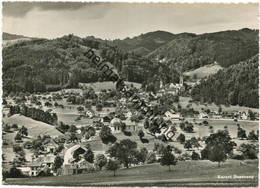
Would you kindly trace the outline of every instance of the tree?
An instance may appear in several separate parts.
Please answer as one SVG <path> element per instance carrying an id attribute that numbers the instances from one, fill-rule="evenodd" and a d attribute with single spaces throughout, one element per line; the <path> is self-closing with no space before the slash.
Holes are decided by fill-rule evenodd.
<path id="1" fill-rule="evenodd" d="M 194 131 L 193 128 L 194 127 L 192 123 L 186 123 L 184 128 L 184 132 L 185 131 L 189 133 L 192 133 Z"/>
<path id="2" fill-rule="evenodd" d="M 162 154 L 165 148 L 165 146 L 163 144 L 159 143 L 154 143 L 154 146 L 153 151 L 157 152 L 158 154 Z"/>
<path id="3" fill-rule="evenodd" d="M 122 162 L 126 168 L 129 168 L 129 164 L 131 164 L 132 160 L 132 158 L 136 157 L 137 143 L 128 139 L 123 139 L 125 140 L 122 140 L 118 143 L 116 143 L 108 149 L 108 153 L 110 154 L 110 157 L 113 157 L 119 160 L 121 164 Z"/>
<path id="4" fill-rule="evenodd" d="M 218 113 L 221 114 L 222 113 L 222 109 L 221 104 L 218 108 Z"/>
<path id="5" fill-rule="evenodd" d="M 86 131 L 85 135 L 86 133 L 89 138 L 93 136 L 95 136 L 96 132 L 95 128 L 93 127 L 88 127 L 87 126 Z"/>
<path id="6" fill-rule="evenodd" d="M 22 171 L 19 169 L 18 169 L 14 166 L 12 167 L 11 168 L 9 174 L 10 177 L 13 178 L 19 178 L 23 177 Z"/>
<path id="7" fill-rule="evenodd" d="M 258 140 L 258 136 L 253 129 L 250 133 L 249 131 L 248 138 L 246 139 L 251 140 L 255 140 L 253 141 Z"/>
<path id="8" fill-rule="evenodd" d="M 76 133 L 77 129 L 78 128 L 74 125 L 71 125 L 69 129 L 69 132 L 72 133 Z"/>
<path id="9" fill-rule="evenodd" d="M 170 166 L 172 165 L 176 165 L 177 161 L 177 160 L 173 154 L 172 153 L 171 149 L 168 148 L 170 147 L 166 147 L 163 152 L 162 155 L 162 159 L 161 157 L 160 164 L 163 166 L 167 166 L 169 167 L 169 171 L 171 171 L 171 170 Z"/>
<path id="10" fill-rule="evenodd" d="M 143 130 L 139 130 L 138 133 L 139 138 L 142 139 L 144 137 L 144 133 Z"/>
<path id="11" fill-rule="evenodd" d="M 111 131 L 110 127 L 106 126 L 102 126 L 101 130 L 100 131 L 99 135 L 101 139 L 104 144 L 113 143 L 115 143 L 117 139 L 111 132 Z"/>
<path id="12" fill-rule="evenodd" d="M 103 104 L 102 103 L 98 103 L 96 106 L 96 110 L 98 111 L 102 111 L 103 107 Z"/>
<path id="13" fill-rule="evenodd" d="M 187 148 L 185 149 L 190 150 L 193 146 L 192 141 L 190 140 L 186 140 L 186 142 L 184 144 L 184 148 Z"/>
<path id="14" fill-rule="evenodd" d="M 218 162 L 218 166 L 220 166 L 220 162 L 224 162 L 227 158 L 228 154 L 230 154 L 233 150 L 234 146 L 236 146 L 236 143 L 230 140 L 232 139 L 226 131 L 219 131 L 216 133 L 212 134 L 208 137 L 206 139 L 205 144 L 206 142 L 206 147 L 203 149 L 206 151 L 208 159 L 211 161 L 216 162 Z"/>
<path id="15" fill-rule="evenodd" d="M 142 162 L 144 164 L 147 158 L 148 152 L 147 148 L 143 148 L 145 147 L 141 148 L 138 157 L 139 155 L 138 160 L 138 161 Z"/>
<path id="16" fill-rule="evenodd" d="M 18 129 L 18 125 L 17 124 L 13 124 L 12 127 L 14 129 Z"/>
<path id="17" fill-rule="evenodd" d="M 200 156 L 197 152 L 193 151 L 191 157 L 192 160 L 199 160 L 200 158 Z"/>
<path id="18" fill-rule="evenodd" d="M 120 162 L 118 160 L 114 160 L 110 159 L 107 164 L 107 165 L 106 169 L 109 170 L 113 171 L 114 173 L 114 177 L 116 174 L 115 175 L 116 171 L 116 170 L 120 168 Z"/>
<path id="19" fill-rule="evenodd" d="M 57 155 L 54 160 L 53 169 L 54 171 L 58 171 L 56 170 L 58 169 L 62 166 L 64 161 L 63 158 L 58 155 Z"/>
<path id="20" fill-rule="evenodd" d="M 17 133 L 14 139 L 16 140 L 14 141 L 22 141 L 22 136 L 18 133 Z"/>
<path id="21" fill-rule="evenodd" d="M 83 106 L 79 106 L 78 105 L 77 110 L 80 112 L 84 111 L 84 107 Z"/>
<path id="22" fill-rule="evenodd" d="M 26 127 L 22 126 L 18 133 L 22 135 L 23 136 L 28 136 L 28 129 Z"/>
<path id="23" fill-rule="evenodd" d="M 23 149 L 20 145 L 16 144 L 17 145 L 13 145 L 13 151 L 16 153 L 20 153 L 18 152 L 23 151 Z"/>
<path id="24" fill-rule="evenodd" d="M 238 151 L 240 151 L 241 152 L 243 157 L 245 158 L 243 159 L 257 159 L 258 153 L 258 146 L 257 146 L 253 144 L 248 144 L 244 143 L 240 145 L 238 149 Z"/>
<path id="25" fill-rule="evenodd" d="M 99 168 L 101 170 L 103 169 L 101 168 L 107 164 L 107 157 L 106 159 L 105 155 L 102 154 L 98 154 L 96 157 L 95 163 Z"/>
<path id="26" fill-rule="evenodd" d="M 193 147 L 198 148 L 202 146 L 199 144 L 198 138 L 197 140 L 195 137 L 194 138 L 193 136 L 190 140 Z"/>
<path id="27" fill-rule="evenodd" d="M 181 133 L 177 138 L 177 142 L 178 140 L 181 144 L 185 143 L 185 135 Z"/>
<path id="28" fill-rule="evenodd" d="M 204 120 L 203 123 L 204 126 L 208 126 L 209 122 L 208 124 L 208 121 Z"/>
<path id="29" fill-rule="evenodd" d="M 147 156 L 147 164 L 155 163 L 157 160 L 156 161 L 156 156 L 154 152 L 149 152 Z"/>
<path id="30" fill-rule="evenodd" d="M 248 113 L 250 120 L 255 120 L 255 113 L 251 110 L 249 108 Z"/>
<path id="31" fill-rule="evenodd" d="M 246 138 L 245 139 L 247 138 L 246 133 L 246 131 L 244 129 L 240 128 L 238 128 L 237 137 L 242 139 Z"/>
<path id="32" fill-rule="evenodd" d="M 84 154 L 84 158 L 87 162 L 92 163 L 94 162 L 94 154 L 91 149 L 90 147 Z"/>
<path id="33" fill-rule="evenodd" d="M 3 131 L 8 132 L 9 132 L 11 127 L 7 124 L 6 123 L 3 127 Z"/>

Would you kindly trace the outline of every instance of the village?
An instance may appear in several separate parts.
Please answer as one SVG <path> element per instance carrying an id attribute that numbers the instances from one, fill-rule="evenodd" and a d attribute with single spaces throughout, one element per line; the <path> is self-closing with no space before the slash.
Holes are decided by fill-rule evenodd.
<path id="1" fill-rule="evenodd" d="M 113 139 L 105 138 L 107 134 L 118 141 L 128 140 L 131 144 L 137 144 L 136 151 L 140 153 L 132 158 L 127 167 L 145 165 L 158 162 L 162 156 L 161 149 L 167 145 L 160 140 L 160 136 L 151 135 L 145 126 L 148 120 L 132 107 L 127 98 L 117 92 L 112 84 L 108 82 L 102 82 L 91 84 L 81 84 L 79 89 L 65 89 L 55 92 L 28 94 L 21 93 L 16 95 L 5 96 L 3 103 L 3 165 L 5 170 L 4 175 L 8 177 L 29 177 L 70 175 L 84 173 L 90 173 L 101 170 L 113 157 L 109 151 L 112 147 Z M 238 110 L 241 108 L 197 104 L 180 96 L 181 91 L 189 91 L 190 87 L 185 88 L 181 78 L 180 83 L 167 86 L 160 85 L 160 89 L 156 94 L 152 92 L 145 92 L 141 85 L 128 83 L 143 100 L 150 104 L 158 107 L 164 113 L 160 115 L 176 133 L 167 143 L 171 146 L 178 161 L 193 160 L 203 160 L 202 150 L 205 145 L 205 139 L 211 134 L 221 130 L 227 131 L 236 144 L 245 147 L 254 147 L 258 138 L 258 120 L 259 115 L 256 110 Z M 233 155 L 234 159 L 244 158 L 241 147 L 236 147 Z M 122 162 L 113 170 L 126 167 Z M 257 153 L 250 158 L 256 158 Z"/>

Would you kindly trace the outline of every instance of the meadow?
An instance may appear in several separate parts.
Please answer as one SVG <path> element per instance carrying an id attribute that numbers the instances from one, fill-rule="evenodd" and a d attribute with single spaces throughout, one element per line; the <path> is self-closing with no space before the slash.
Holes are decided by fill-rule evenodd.
<path id="1" fill-rule="evenodd" d="M 240 161 L 234 160 L 228 160 L 218 168 L 217 164 L 206 160 L 203 161 L 179 161 L 176 166 L 172 166 L 172 171 L 168 171 L 168 167 L 162 166 L 158 163 L 141 166 L 138 166 L 127 169 L 121 169 L 116 172 L 115 178 L 112 171 L 103 170 L 96 172 L 84 174 L 66 176 L 46 177 L 15 179 L 7 179 L 6 183 L 14 185 L 35 185 L 58 186 L 110 186 L 171 186 L 178 185 L 205 186 L 216 185 L 216 184 L 225 186 L 256 186 L 257 184 L 258 175 L 257 160 L 246 160 L 244 165 L 240 165 Z M 255 177 L 252 179 L 219 179 L 217 175 L 226 176 L 230 175 L 251 176 Z"/>

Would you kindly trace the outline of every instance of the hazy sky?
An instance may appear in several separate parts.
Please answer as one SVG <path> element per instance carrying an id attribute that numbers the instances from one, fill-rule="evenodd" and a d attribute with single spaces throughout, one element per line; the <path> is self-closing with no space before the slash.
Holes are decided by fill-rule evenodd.
<path id="1" fill-rule="evenodd" d="M 100 3 L 49 3 L 7 2 L 3 4 L 3 31 L 11 33 L 34 37 L 55 38 L 72 33 L 81 37 L 93 35 L 93 36 L 105 39 L 111 39 L 131 37 L 144 33 L 152 31 L 161 30 L 177 33 L 183 32 L 202 33 L 219 31 L 224 30 L 240 29 L 245 27 L 252 28 L 258 28 L 258 4 L 156 4 Z"/>

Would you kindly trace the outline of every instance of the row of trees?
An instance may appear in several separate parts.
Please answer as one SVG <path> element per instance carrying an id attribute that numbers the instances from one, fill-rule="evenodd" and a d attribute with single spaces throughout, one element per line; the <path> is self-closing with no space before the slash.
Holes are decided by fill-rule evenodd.
<path id="1" fill-rule="evenodd" d="M 47 111 L 44 111 L 40 109 L 35 108 L 31 108 L 25 105 L 19 106 L 21 105 L 10 106 L 10 115 L 17 114 L 21 114 L 27 117 L 29 117 L 35 120 L 44 122 L 52 125 L 57 123 L 58 118 L 56 113 L 51 113 Z"/>

